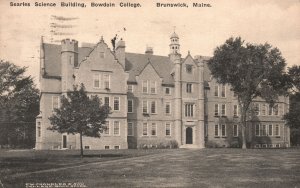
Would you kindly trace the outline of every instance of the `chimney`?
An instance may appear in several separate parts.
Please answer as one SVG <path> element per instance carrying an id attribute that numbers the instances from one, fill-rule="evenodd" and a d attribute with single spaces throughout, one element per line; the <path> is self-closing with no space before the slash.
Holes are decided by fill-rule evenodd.
<path id="1" fill-rule="evenodd" d="M 145 54 L 152 55 L 153 55 L 153 48 L 151 47 L 146 47 L 146 49 Z"/>
<path id="2" fill-rule="evenodd" d="M 120 63 L 123 67 L 125 70 L 125 40 L 124 42 L 122 38 L 121 40 L 119 40 L 116 46 L 115 53 L 116 57 Z"/>

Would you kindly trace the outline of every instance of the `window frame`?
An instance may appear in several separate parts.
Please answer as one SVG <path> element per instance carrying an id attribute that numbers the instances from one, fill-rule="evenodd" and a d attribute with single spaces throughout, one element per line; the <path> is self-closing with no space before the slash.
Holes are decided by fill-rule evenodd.
<path id="1" fill-rule="evenodd" d="M 134 113 L 134 108 L 133 110 L 134 104 L 132 99 L 128 99 L 127 102 L 127 113 Z M 131 112 L 130 109 L 130 105 L 129 105 L 131 102 Z"/>
<path id="2" fill-rule="evenodd" d="M 237 124 L 234 124 L 233 127 L 233 137 L 238 137 L 239 135 L 239 129 Z M 235 133 L 236 133 L 236 134 L 235 135 Z"/>
<path id="3" fill-rule="evenodd" d="M 226 104 L 221 104 L 221 116 L 226 116 Z M 224 107 L 224 108 L 223 109 L 223 107 Z"/>
<path id="4" fill-rule="evenodd" d="M 221 136 L 223 137 L 227 137 L 226 124 L 222 124 L 221 127 Z M 224 135 L 223 133 L 224 130 Z"/>
<path id="5" fill-rule="evenodd" d="M 153 94 L 151 95 L 156 94 L 157 94 L 157 85 L 156 81 L 150 81 L 150 94 Z M 154 93 L 153 90 L 152 89 L 154 89 Z"/>
<path id="6" fill-rule="evenodd" d="M 144 94 L 148 94 L 149 90 L 148 85 L 148 80 L 142 80 L 142 93 Z M 145 90 L 144 91 L 144 89 L 145 89 Z"/>
<path id="7" fill-rule="evenodd" d="M 220 116 L 219 108 L 219 104 L 216 103 L 214 106 L 214 116 Z"/>
<path id="8" fill-rule="evenodd" d="M 134 136 L 134 127 L 133 122 L 127 122 L 127 136 Z M 129 132 L 129 128 L 131 125 L 131 135 Z"/>
<path id="9" fill-rule="evenodd" d="M 102 86 L 101 81 L 101 73 L 94 73 L 93 76 L 93 88 L 96 89 L 101 89 Z M 97 80 L 99 85 L 97 86 L 99 87 L 95 86 L 95 81 Z"/>
<path id="10" fill-rule="evenodd" d="M 113 104 L 113 110 L 116 111 L 120 111 L 120 97 L 114 97 Z M 114 108 L 116 107 L 116 101 L 118 101 L 118 106 L 117 104 L 118 108 L 119 109 Z M 119 100 L 116 100 L 117 99 Z"/>
<path id="11" fill-rule="evenodd" d="M 226 98 L 226 85 L 221 85 L 221 98 Z M 223 96 L 223 94 L 224 94 L 224 95 Z"/>
<path id="12" fill-rule="evenodd" d="M 171 115 L 172 114 L 171 111 L 171 102 L 166 102 L 165 105 L 165 114 L 167 115 Z M 169 111 L 170 112 L 167 112 L 167 108 Z M 169 107 L 169 108 L 166 107 L 170 106 Z"/>
<path id="13" fill-rule="evenodd" d="M 142 113 L 144 114 L 148 114 L 149 112 L 148 105 L 148 101 L 147 100 L 143 100 L 142 103 Z M 146 111 L 143 110 L 147 109 L 146 110 Z"/>
<path id="14" fill-rule="evenodd" d="M 148 136 L 148 123 L 147 122 L 143 122 L 142 127 L 142 136 Z M 144 135 L 144 133 L 145 133 L 145 134 Z"/>
<path id="15" fill-rule="evenodd" d="M 116 119 L 113 124 L 113 136 L 120 136 L 120 121 L 116 121 Z M 118 130 L 118 134 L 115 133 L 116 128 L 116 124 L 118 129 L 116 130 Z M 118 124 L 115 123 L 118 122 Z"/>
<path id="16" fill-rule="evenodd" d="M 219 85 L 216 84 L 214 88 L 214 97 L 219 97 L 219 92 L 220 94 L 219 89 Z"/>
<path id="17" fill-rule="evenodd" d="M 215 124 L 214 129 L 214 137 L 220 137 L 220 135 L 219 124 Z"/>
<path id="18" fill-rule="evenodd" d="M 171 128 L 172 130 L 171 126 L 171 122 L 166 122 L 165 125 L 165 136 L 172 136 L 171 135 Z M 167 133 L 168 129 L 167 128 L 169 125 L 169 135 Z"/>
<path id="19" fill-rule="evenodd" d="M 191 83 L 186 83 L 186 93 L 192 93 L 193 91 L 193 84 Z"/>
<path id="20" fill-rule="evenodd" d="M 235 104 L 233 106 L 233 115 L 234 117 L 238 117 L 239 115 L 238 106 L 239 105 Z M 236 114 L 235 112 L 236 110 Z M 236 108 L 235 109 L 235 107 L 236 107 Z"/>
<path id="21" fill-rule="evenodd" d="M 157 136 L 157 123 L 153 122 L 152 121 L 151 126 L 150 136 Z M 155 134 L 153 134 L 153 130 L 154 131 Z M 153 128 L 154 128 L 155 129 L 153 129 Z"/>
<path id="22" fill-rule="evenodd" d="M 150 104 L 150 113 L 153 114 L 157 114 L 157 101 L 151 101 Z M 152 106 L 153 108 L 153 103 L 154 105 L 154 111 L 151 110 L 153 110 Z"/>

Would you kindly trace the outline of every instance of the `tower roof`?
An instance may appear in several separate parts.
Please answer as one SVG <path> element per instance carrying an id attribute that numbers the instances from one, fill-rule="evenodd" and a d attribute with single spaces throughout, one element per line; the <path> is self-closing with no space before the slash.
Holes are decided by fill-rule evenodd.
<path id="1" fill-rule="evenodd" d="M 174 31 L 170 38 L 179 38 L 179 37 Z"/>

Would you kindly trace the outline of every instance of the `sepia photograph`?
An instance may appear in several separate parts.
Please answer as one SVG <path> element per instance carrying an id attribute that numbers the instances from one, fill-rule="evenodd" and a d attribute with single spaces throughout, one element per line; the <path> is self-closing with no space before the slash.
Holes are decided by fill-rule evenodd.
<path id="1" fill-rule="evenodd" d="M 266 1 L 252 0 L 183 0 L 179 1 L 165 0 L 19 0 L 0 0 L 0 188 L 63 188 L 144 187 L 247 188 L 300 188 L 300 0 L 270 0 Z"/>

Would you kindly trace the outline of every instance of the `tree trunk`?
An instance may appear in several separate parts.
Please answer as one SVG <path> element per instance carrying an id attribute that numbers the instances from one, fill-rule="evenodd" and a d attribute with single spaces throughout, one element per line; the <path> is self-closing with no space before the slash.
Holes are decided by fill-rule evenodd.
<path id="1" fill-rule="evenodd" d="M 242 129 L 241 133 L 242 131 L 242 149 L 247 149 L 246 144 L 246 118 L 247 110 L 245 109 L 245 105 L 241 105 L 241 104 L 239 105 L 240 109 L 241 116 L 240 120 L 240 124 Z"/>
<path id="2" fill-rule="evenodd" d="M 82 134 L 80 131 L 80 148 L 81 150 L 80 155 L 82 159 L 83 157 L 83 147 L 82 138 Z"/>

